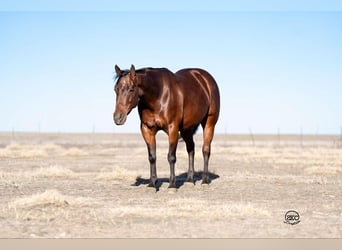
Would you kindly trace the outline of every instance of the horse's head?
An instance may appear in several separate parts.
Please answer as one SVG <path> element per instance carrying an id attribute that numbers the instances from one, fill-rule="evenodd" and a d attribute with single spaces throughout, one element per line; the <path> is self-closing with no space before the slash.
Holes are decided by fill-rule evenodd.
<path id="1" fill-rule="evenodd" d="M 123 125 L 127 119 L 127 115 L 131 112 L 132 109 L 137 106 L 139 98 L 139 92 L 136 81 L 136 75 L 134 65 L 131 66 L 130 70 L 126 70 L 122 71 L 116 64 L 115 66 L 115 71 L 118 78 L 115 86 L 116 100 L 116 104 L 114 113 L 113 117 L 115 124 L 119 125 Z"/>

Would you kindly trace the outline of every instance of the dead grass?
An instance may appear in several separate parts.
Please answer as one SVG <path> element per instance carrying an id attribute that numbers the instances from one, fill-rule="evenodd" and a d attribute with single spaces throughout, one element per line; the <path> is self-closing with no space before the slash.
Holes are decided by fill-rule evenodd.
<path id="1" fill-rule="evenodd" d="M 232 218 L 236 218 L 264 216 L 271 216 L 270 212 L 268 211 L 266 207 L 259 207 L 253 204 L 240 202 L 228 204 L 215 204 L 215 202 L 208 201 L 188 198 L 177 198 L 164 202 L 163 209 L 161 212 L 159 207 L 148 207 L 135 204 L 127 206 L 120 206 L 116 208 L 110 208 L 112 216 L 129 218 L 134 217 L 148 218 L 152 217 L 155 219 L 166 220 L 169 218 L 198 219 L 207 220 L 219 220 Z"/>
<path id="2" fill-rule="evenodd" d="M 103 172 L 97 175 L 96 180 L 101 181 L 120 180 L 125 180 L 130 181 L 134 180 L 138 177 L 140 177 L 140 176 L 137 171 L 132 171 L 122 167 L 116 167 L 110 172 Z"/>
<path id="3" fill-rule="evenodd" d="M 91 206 L 93 202 L 90 198 L 78 197 L 69 196 L 61 194 L 58 190 L 53 189 L 47 190 L 42 193 L 39 193 L 28 196 L 22 197 L 14 200 L 8 203 L 8 210 L 4 211 L 10 216 L 12 211 L 17 221 L 45 221 L 49 222 L 53 220 L 59 219 L 68 220 L 71 215 L 76 216 L 75 213 L 78 209 Z"/>
<path id="4" fill-rule="evenodd" d="M 58 145 L 54 144 L 45 144 L 40 147 L 45 151 L 49 153 L 56 153 L 61 152 L 65 149 L 64 148 Z"/>
<path id="5" fill-rule="evenodd" d="M 78 177 L 77 176 L 77 174 L 71 170 L 67 168 L 65 168 L 59 165 L 54 164 L 47 167 L 41 167 L 35 170 L 27 171 L 20 171 L 8 172 L 0 171 L 0 183 L 3 183 L 7 185 L 12 185 L 13 183 L 17 183 L 16 185 L 22 186 L 21 185 L 22 182 L 27 182 L 34 181 L 36 177 L 37 178 L 61 178 L 59 179 L 65 178 L 65 179 Z"/>
<path id="6" fill-rule="evenodd" d="M 9 145 L 8 145 L 4 148 L 0 149 L 0 157 L 3 158 L 25 158 L 40 157 L 44 157 L 48 156 L 47 152 L 43 149 L 40 147 L 35 146 L 37 145 L 25 145 L 15 144 L 11 144 Z"/>
<path id="7" fill-rule="evenodd" d="M 177 199 L 167 200 L 167 207 L 173 208 L 175 213 L 174 215 L 178 214 L 179 210 L 186 213 L 186 216 L 190 216 L 195 212 L 196 217 L 198 216 L 201 218 L 214 218 L 218 219 L 223 218 L 230 218 L 233 216 L 241 217 L 242 216 L 270 216 L 270 214 L 266 207 L 257 206 L 253 204 L 249 203 L 241 202 L 236 202 L 225 204 L 220 203 L 210 200 L 201 200 L 190 198 L 175 198 Z"/>
<path id="8" fill-rule="evenodd" d="M 0 158 L 31 158 L 38 157 L 61 156 L 72 156 L 70 157 L 85 156 L 89 154 L 81 149 L 76 147 L 72 147 L 67 149 L 55 144 L 10 144 L 5 147 L 0 149 Z"/>
<path id="9" fill-rule="evenodd" d="M 32 173 L 26 173 L 29 174 L 27 175 L 32 174 L 32 176 L 52 178 L 70 178 L 75 177 L 75 173 L 69 169 L 62 167 L 58 165 L 52 165 L 52 166 L 45 168 L 40 168 Z"/>
<path id="10" fill-rule="evenodd" d="M 341 221 L 342 150 L 331 143 L 324 141 L 304 143 L 304 147 L 298 146 L 298 141 L 275 145 L 277 141 L 257 141 L 253 146 L 249 139 L 230 141 L 223 136 L 217 135 L 213 143 L 209 171 L 217 173 L 220 177 L 212 181 L 211 185 L 201 185 L 200 180 L 194 185 L 186 182 L 177 189 L 168 190 L 168 182 L 163 181 L 159 191 L 147 187 L 147 180 L 136 186 L 131 185 L 141 173 L 147 179 L 149 174 L 147 151 L 140 135 L 74 135 L 41 135 L 38 139 L 33 135 L 17 135 L 15 144 L 9 144 L 12 140 L 10 135 L 0 141 L 0 154 L 0 236 L 6 238 L 24 238 L 39 237 L 43 238 L 64 237 L 72 238 L 157 237 L 237 237 L 290 238 L 295 237 L 334 238 L 342 236 Z M 158 178 L 169 178 L 169 166 L 167 160 L 168 141 L 167 136 L 158 138 L 157 165 Z M 187 171 L 188 161 L 184 143 L 180 143 L 177 153 L 176 175 Z M 298 210 L 303 219 L 299 225 L 291 226 L 284 224 L 284 214 L 289 209 Z M 196 135 L 195 170 L 199 171 L 203 169 L 200 135 Z"/>
<path id="11" fill-rule="evenodd" d="M 65 206 L 69 205 L 71 201 L 68 197 L 63 195 L 58 191 L 53 189 L 54 190 L 46 190 L 45 192 L 26 197 L 20 198 L 13 201 L 9 203 L 9 207 L 18 209 L 19 208 L 24 208 L 26 209 L 31 207 L 40 206 L 52 205 L 53 206 Z"/>
<path id="12" fill-rule="evenodd" d="M 62 155 L 69 156 L 86 156 L 89 154 L 87 153 L 83 150 L 79 148 L 73 147 L 68 149 L 64 152 L 64 154 Z"/>
<path id="13" fill-rule="evenodd" d="M 226 178 L 232 181 L 237 181 L 242 182 L 251 180 L 256 181 L 258 182 L 263 181 L 270 183 L 293 184 L 291 183 L 300 184 L 316 184 L 325 185 L 334 181 L 326 179 L 326 177 L 322 176 L 316 176 L 296 175 L 266 175 L 254 174 L 247 171 L 239 171 L 235 173 Z"/>
<path id="14" fill-rule="evenodd" d="M 315 167 L 311 167 L 304 169 L 305 173 L 315 175 L 342 175 L 342 167 L 328 166 L 313 166 Z"/>
<path id="15" fill-rule="evenodd" d="M 314 166 L 329 165 L 342 166 L 342 151 L 340 148 L 318 147 L 309 147 L 305 148 L 295 147 L 277 147 L 269 146 L 265 145 L 261 147 L 255 147 L 237 145 L 233 147 L 221 147 L 216 149 L 220 154 L 224 154 L 227 156 L 227 160 L 232 161 L 238 161 L 246 163 L 265 163 L 272 164 L 277 166 L 286 165 L 310 165 Z"/>

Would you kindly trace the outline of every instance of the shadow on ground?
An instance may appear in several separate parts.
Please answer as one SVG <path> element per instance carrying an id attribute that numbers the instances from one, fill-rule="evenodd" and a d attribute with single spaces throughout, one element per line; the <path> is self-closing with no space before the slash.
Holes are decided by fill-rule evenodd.
<path id="1" fill-rule="evenodd" d="M 176 176 L 176 187 L 177 189 L 184 185 L 186 183 L 187 173 L 187 171 Z M 139 177 L 137 177 L 135 183 L 132 184 L 132 186 L 148 185 L 150 181 L 150 179 L 143 178 Z M 159 191 L 159 189 L 162 185 L 164 183 L 169 183 L 169 178 L 158 178 L 157 184 L 156 186 L 156 190 Z M 202 181 L 202 177 L 203 171 L 199 171 L 194 174 L 194 183 L 195 185 L 198 181 Z M 209 172 L 209 176 L 210 182 L 220 177 L 219 175 Z"/>

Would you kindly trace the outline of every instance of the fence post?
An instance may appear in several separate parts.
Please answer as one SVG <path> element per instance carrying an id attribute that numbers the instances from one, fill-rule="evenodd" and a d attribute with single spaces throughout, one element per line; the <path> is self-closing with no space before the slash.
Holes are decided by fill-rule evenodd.
<path id="1" fill-rule="evenodd" d="M 253 133 L 251 128 L 249 126 L 249 131 L 252 141 L 254 148 L 255 146 L 255 141 Z"/>
<path id="2" fill-rule="evenodd" d="M 38 130 L 39 144 L 42 144 L 41 133 L 41 124 L 39 121 L 38 126 Z"/>
<path id="3" fill-rule="evenodd" d="M 95 142 L 95 124 L 93 124 L 92 129 L 92 143 L 94 146 Z"/>
<path id="4" fill-rule="evenodd" d="M 16 128 L 12 127 L 12 143 L 16 142 L 15 141 L 15 129 Z"/>

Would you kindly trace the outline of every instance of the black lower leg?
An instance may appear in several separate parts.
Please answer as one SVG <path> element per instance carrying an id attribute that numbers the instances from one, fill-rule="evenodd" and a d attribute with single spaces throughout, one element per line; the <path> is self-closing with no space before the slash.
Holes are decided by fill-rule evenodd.
<path id="1" fill-rule="evenodd" d="M 155 151 L 151 150 L 149 150 L 149 154 L 150 170 L 150 182 L 148 186 L 149 187 L 157 188 L 156 187 L 157 183 L 157 179 L 156 162 L 156 155 Z"/>
<path id="2" fill-rule="evenodd" d="M 194 150 L 188 153 L 189 161 L 189 166 L 188 170 L 187 177 L 186 181 L 189 182 L 195 183 L 194 182 Z"/>
<path id="3" fill-rule="evenodd" d="M 195 151 L 194 149 L 195 145 L 193 139 L 193 130 L 187 130 L 182 132 L 182 136 L 184 140 L 186 143 L 186 147 L 188 154 L 188 170 L 186 182 L 190 182 L 194 183 L 194 159 Z"/>
<path id="4" fill-rule="evenodd" d="M 208 167 L 208 165 L 210 154 L 210 147 L 204 147 L 203 149 L 204 165 L 204 169 L 202 177 L 202 184 L 209 184 L 210 182 Z"/>
<path id="5" fill-rule="evenodd" d="M 176 188 L 176 182 L 175 171 L 175 167 L 176 157 L 175 152 L 173 152 L 171 151 L 168 155 L 168 159 L 170 167 L 170 173 L 169 188 Z"/>

